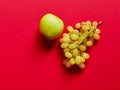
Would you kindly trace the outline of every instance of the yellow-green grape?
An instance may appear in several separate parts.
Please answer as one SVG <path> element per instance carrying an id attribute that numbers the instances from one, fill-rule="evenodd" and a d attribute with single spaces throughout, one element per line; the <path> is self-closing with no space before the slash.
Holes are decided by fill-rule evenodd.
<path id="1" fill-rule="evenodd" d="M 98 26 L 98 22 L 94 21 L 93 21 L 92 25 L 96 27 Z"/>
<path id="2" fill-rule="evenodd" d="M 73 32 L 70 36 L 72 40 L 78 40 L 79 39 L 79 35 L 74 33 Z"/>
<path id="3" fill-rule="evenodd" d="M 69 59 L 65 59 L 64 61 L 63 59 L 63 64 L 66 65 L 66 64 L 68 60 Z"/>
<path id="4" fill-rule="evenodd" d="M 95 34 L 95 32 L 93 36 L 94 36 L 94 39 L 99 40 L 100 39 L 100 35 L 99 34 Z"/>
<path id="5" fill-rule="evenodd" d="M 72 49 L 72 54 L 75 58 L 79 53 L 79 52 L 77 48 L 73 50 Z"/>
<path id="6" fill-rule="evenodd" d="M 69 52 L 65 52 L 65 56 L 68 58 L 71 58 L 72 56 L 73 55 Z"/>
<path id="7" fill-rule="evenodd" d="M 85 57 L 84 59 L 81 55 L 80 58 L 80 59 L 83 64 L 85 61 Z"/>
<path id="8" fill-rule="evenodd" d="M 73 27 L 71 26 L 67 26 L 67 30 L 70 32 L 74 31 L 73 30 Z"/>
<path id="9" fill-rule="evenodd" d="M 85 62 L 85 58 L 81 57 L 81 62 L 84 63 Z"/>
<path id="10" fill-rule="evenodd" d="M 63 37 L 60 42 L 63 43 L 69 43 L 70 42 L 70 38 L 66 37 Z"/>
<path id="11" fill-rule="evenodd" d="M 64 48 L 63 50 L 64 54 L 65 52 L 69 52 L 70 51 L 69 48 Z"/>
<path id="12" fill-rule="evenodd" d="M 80 23 L 76 23 L 75 26 L 75 28 L 80 29 L 81 28 L 81 24 Z"/>
<path id="13" fill-rule="evenodd" d="M 81 22 L 81 25 L 85 25 L 86 23 L 85 22 Z"/>
<path id="14" fill-rule="evenodd" d="M 83 52 L 82 55 L 83 58 L 88 59 L 90 58 L 89 54 L 85 52 Z"/>
<path id="15" fill-rule="evenodd" d="M 78 55 L 77 57 L 76 55 L 75 62 L 78 66 L 81 62 L 82 64 L 81 56 Z"/>
<path id="16" fill-rule="evenodd" d="M 69 44 L 69 49 L 73 49 L 76 48 L 77 45 L 73 43 L 74 44 Z"/>
<path id="17" fill-rule="evenodd" d="M 86 49 L 87 49 L 85 45 L 80 45 L 79 48 L 81 51 L 86 51 Z"/>
<path id="18" fill-rule="evenodd" d="M 61 48 L 67 48 L 69 44 L 67 43 L 62 43 L 61 46 Z"/>
<path id="19" fill-rule="evenodd" d="M 89 40 L 90 41 L 87 41 L 86 45 L 88 46 L 92 46 L 93 45 L 93 41 Z"/>
<path id="20" fill-rule="evenodd" d="M 85 31 L 90 29 L 91 23 L 88 21 L 83 24 L 82 25 L 82 30 L 84 30 Z"/>
<path id="21" fill-rule="evenodd" d="M 67 61 L 66 66 L 67 68 L 71 67 L 70 61 Z"/>
<path id="22" fill-rule="evenodd" d="M 85 64 L 83 63 L 82 63 L 78 66 L 82 69 L 85 68 Z"/>
<path id="23" fill-rule="evenodd" d="M 69 38 L 69 34 L 65 33 L 64 32 L 63 37 Z"/>
<path id="24" fill-rule="evenodd" d="M 100 29 L 96 29 L 94 32 L 96 33 L 94 34 L 100 34 L 101 33 Z"/>
<path id="25" fill-rule="evenodd" d="M 90 26 L 88 25 L 82 25 L 82 30 L 86 30 L 85 31 L 90 29 Z"/>
<path id="26" fill-rule="evenodd" d="M 75 64 L 75 62 L 74 58 L 71 58 L 70 60 L 70 64 L 73 65 Z"/>
<path id="27" fill-rule="evenodd" d="M 90 26 L 91 26 L 91 21 L 86 21 L 86 24 Z"/>
<path id="28" fill-rule="evenodd" d="M 79 31 L 76 29 L 74 29 L 73 33 L 78 34 L 79 34 Z"/>

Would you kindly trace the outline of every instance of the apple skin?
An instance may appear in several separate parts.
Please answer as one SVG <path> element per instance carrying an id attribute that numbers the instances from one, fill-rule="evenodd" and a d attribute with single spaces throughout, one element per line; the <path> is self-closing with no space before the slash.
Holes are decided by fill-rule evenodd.
<path id="1" fill-rule="evenodd" d="M 53 40 L 59 37 L 62 32 L 64 28 L 64 24 L 62 20 L 58 17 L 52 14 L 48 13 L 49 14 L 46 14 L 41 18 L 39 27 L 40 33 L 44 35 L 48 40 Z"/>

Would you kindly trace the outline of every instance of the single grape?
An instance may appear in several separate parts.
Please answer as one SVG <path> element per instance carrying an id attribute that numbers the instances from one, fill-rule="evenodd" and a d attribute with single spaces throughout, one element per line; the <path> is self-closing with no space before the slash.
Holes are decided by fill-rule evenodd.
<path id="1" fill-rule="evenodd" d="M 94 21 L 93 21 L 92 25 L 97 27 L 98 26 L 98 22 Z"/>
<path id="2" fill-rule="evenodd" d="M 81 57 L 81 62 L 84 63 L 85 62 L 85 58 Z"/>
<path id="3" fill-rule="evenodd" d="M 65 52 L 65 56 L 68 58 L 71 58 L 72 56 L 73 55 L 69 52 Z"/>
<path id="4" fill-rule="evenodd" d="M 69 44 L 67 43 L 62 43 L 61 46 L 61 48 L 67 48 Z"/>
<path id="5" fill-rule="evenodd" d="M 73 32 L 70 36 L 72 40 L 78 40 L 79 39 L 79 35 L 74 33 Z"/>
<path id="6" fill-rule="evenodd" d="M 66 32 L 65 34 L 64 32 L 63 37 L 69 38 L 69 36 Z"/>
<path id="7" fill-rule="evenodd" d="M 74 44 L 69 44 L 69 49 L 73 49 L 76 48 L 77 45 L 73 43 Z"/>
<path id="8" fill-rule="evenodd" d="M 100 35 L 94 33 L 93 37 L 94 35 L 94 39 L 99 40 L 100 39 Z"/>
<path id="9" fill-rule="evenodd" d="M 78 55 L 77 57 L 76 55 L 75 62 L 78 66 L 81 62 L 82 64 L 81 56 Z"/>
<path id="10" fill-rule="evenodd" d="M 83 63 L 82 63 L 78 66 L 82 69 L 85 68 L 85 64 Z"/>
<path id="11" fill-rule="evenodd" d="M 94 32 L 96 33 L 94 34 L 100 34 L 100 32 L 101 34 L 100 29 L 97 28 Z"/>
<path id="12" fill-rule="evenodd" d="M 73 27 L 71 26 L 67 26 L 67 30 L 70 32 L 74 31 L 73 30 Z"/>
<path id="13" fill-rule="evenodd" d="M 83 58 L 88 59 L 90 58 L 89 54 L 85 52 L 83 52 L 82 55 Z"/>
<path id="14" fill-rule="evenodd" d="M 85 25 L 86 23 L 85 22 L 81 22 L 81 25 Z"/>
<path id="15" fill-rule="evenodd" d="M 84 30 L 85 31 L 90 29 L 90 26 L 88 25 L 82 25 L 82 30 Z"/>
<path id="16" fill-rule="evenodd" d="M 92 46 L 93 45 L 93 41 L 89 40 L 90 41 L 87 41 L 86 45 L 88 46 Z"/>
<path id="17" fill-rule="evenodd" d="M 72 49 L 72 54 L 75 58 L 79 53 L 79 52 L 77 48 L 73 50 Z"/>
<path id="18" fill-rule="evenodd" d="M 91 26 L 91 21 L 86 21 L 86 24 L 90 26 Z"/>
<path id="19" fill-rule="evenodd" d="M 75 62 L 74 58 L 71 58 L 70 60 L 70 64 L 73 65 L 75 64 Z"/>
<path id="20" fill-rule="evenodd" d="M 75 26 L 75 28 L 80 29 L 81 28 L 81 24 L 80 23 L 76 23 Z"/>
<path id="21" fill-rule="evenodd" d="M 65 52 L 69 52 L 70 51 L 69 48 L 64 48 L 63 50 L 64 54 Z"/>
<path id="22" fill-rule="evenodd" d="M 81 51 L 86 51 L 86 49 L 87 49 L 85 45 L 80 45 L 79 48 Z"/>
<path id="23" fill-rule="evenodd" d="M 69 43 L 70 42 L 70 38 L 66 37 L 63 37 L 61 41 L 61 42 L 65 43 Z"/>

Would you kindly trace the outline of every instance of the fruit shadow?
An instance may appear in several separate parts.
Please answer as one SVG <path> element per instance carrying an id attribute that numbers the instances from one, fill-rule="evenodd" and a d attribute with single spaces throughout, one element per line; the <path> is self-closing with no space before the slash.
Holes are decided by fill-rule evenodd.
<path id="1" fill-rule="evenodd" d="M 49 40 L 42 35 L 39 31 L 40 30 L 36 30 L 38 31 L 36 34 L 36 44 L 39 49 L 39 50 L 43 50 L 48 51 L 50 50 L 54 47 L 56 40 L 57 39 L 53 40 Z"/>
<path id="2" fill-rule="evenodd" d="M 32 63 L 35 64 L 41 62 L 39 61 L 44 61 L 46 60 L 42 59 L 44 56 L 48 57 L 46 56 L 50 53 L 54 46 L 56 42 L 56 40 L 47 40 L 39 31 L 39 29 L 36 29 L 34 36 L 33 43 L 32 44 L 32 48 L 31 46 L 32 50 L 31 55 L 32 59 L 31 57 L 32 61 Z"/>
<path id="3" fill-rule="evenodd" d="M 66 66 L 62 66 L 65 68 L 65 72 L 72 74 L 80 74 L 82 72 L 82 68 L 81 70 L 77 65 L 73 65 L 72 67 L 68 68 Z"/>

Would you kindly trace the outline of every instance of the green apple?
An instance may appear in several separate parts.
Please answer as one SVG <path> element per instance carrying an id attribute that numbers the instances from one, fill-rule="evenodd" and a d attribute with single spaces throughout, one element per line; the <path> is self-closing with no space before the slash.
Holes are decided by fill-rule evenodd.
<path id="1" fill-rule="evenodd" d="M 46 14 L 41 18 L 39 27 L 40 33 L 44 35 L 47 39 L 52 40 L 53 40 L 57 38 L 58 38 L 58 37 L 62 32 L 64 28 L 64 24 L 62 20 L 58 17 L 52 14 L 48 13 L 49 14 Z"/>

